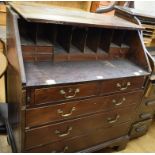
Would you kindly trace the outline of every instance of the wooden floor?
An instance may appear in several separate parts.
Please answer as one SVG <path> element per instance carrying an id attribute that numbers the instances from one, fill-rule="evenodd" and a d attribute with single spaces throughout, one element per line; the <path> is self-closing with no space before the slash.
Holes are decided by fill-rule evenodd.
<path id="1" fill-rule="evenodd" d="M 149 130 L 149 132 L 145 135 L 141 137 L 134 140 L 131 140 L 128 144 L 125 150 L 121 151 L 121 153 L 134 153 L 132 152 L 139 153 L 151 153 L 155 152 L 155 123 L 153 123 Z M 11 151 L 11 150 L 8 144 L 7 143 L 7 139 L 5 135 L 0 135 L 0 153 L 10 153 Z"/>

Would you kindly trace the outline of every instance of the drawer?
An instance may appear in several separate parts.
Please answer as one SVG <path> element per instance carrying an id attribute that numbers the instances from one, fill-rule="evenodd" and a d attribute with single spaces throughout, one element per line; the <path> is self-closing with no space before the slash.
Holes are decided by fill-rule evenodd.
<path id="1" fill-rule="evenodd" d="M 145 134 L 148 130 L 153 120 L 151 119 L 146 119 L 148 120 L 141 121 L 137 123 L 133 124 L 131 130 L 129 134 L 130 138 L 134 138 L 139 137 Z"/>
<path id="2" fill-rule="evenodd" d="M 36 52 L 40 53 L 38 52 L 45 53 L 53 53 L 54 49 L 53 50 L 53 46 L 36 46 Z"/>
<path id="3" fill-rule="evenodd" d="M 50 125 L 41 127 L 35 129 L 27 130 L 25 134 L 26 138 L 26 145 L 25 143 L 26 148 L 33 146 L 44 144 L 61 140 L 74 137 L 79 136 L 86 134 L 90 132 L 97 132 L 95 131 L 99 128 L 104 128 L 113 126 L 121 123 L 126 122 L 132 119 L 132 118 L 135 114 L 135 106 L 131 106 L 133 107 L 128 107 L 123 109 L 117 110 L 113 110 L 109 112 L 104 113 L 100 113 L 93 115 L 81 118 L 71 120 L 60 123 Z M 128 112 L 129 110 L 130 112 L 130 113 Z"/>
<path id="4" fill-rule="evenodd" d="M 45 53 L 49 54 L 53 53 L 53 46 L 43 46 L 29 45 L 22 45 L 22 51 L 24 52 L 28 52 L 41 53 Z"/>
<path id="5" fill-rule="evenodd" d="M 35 50 L 35 45 L 22 45 L 22 52 L 27 53 L 32 53 L 33 52 L 34 54 Z"/>
<path id="6" fill-rule="evenodd" d="M 86 135 L 82 136 L 73 139 L 63 140 L 65 141 L 60 141 L 46 145 L 45 145 L 38 147 L 30 149 L 24 152 L 40 153 L 43 152 L 43 153 L 58 152 L 75 152 L 82 151 L 89 148 L 103 143 L 107 141 L 115 139 L 128 134 L 129 129 L 130 127 L 130 123 L 124 123 L 122 124 L 114 127 L 108 128 L 103 130 L 102 128 L 94 131 L 95 132 L 90 133 Z"/>
<path id="7" fill-rule="evenodd" d="M 111 109 L 120 108 L 129 105 L 136 104 L 136 105 L 140 104 L 143 93 L 143 91 L 139 91 L 128 93 L 123 93 L 112 95 L 101 97 L 94 97 L 94 98 L 77 101 L 62 103 L 64 104 L 56 104 L 44 107 L 28 109 L 26 111 L 26 126 L 30 126 L 28 127 L 44 124 L 49 122 L 62 120 L 88 114 L 93 113 L 99 111 L 107 111 Z"/>
<path id="8" fill-rule="evenodd" d="M 141 89 L 143 87 L 145 78 L 143 77 L 129 77 L 131 78 L 127 78 L 119 79 L 111 80 L 103 81 L 101 84 L 101 88 L 100 92 L 101 94 L 105 94 L 117 92 L 125 92 L 137 89 Z"/>
<path id="9" fill-rule="evenodd" d="M 80 84 L 64 86 L 53 87 L 49 88 L 35 89 L 34 92 L 34 96 L 35 104 L 39 104 L 50 103 L 58 101 L 62 101 L 67 100 L 81 98 L 91 96 L 95 96 L 97 94 L 98 90 L 98 88 L 97 83 L 87 83 L 85 84 Z"/>

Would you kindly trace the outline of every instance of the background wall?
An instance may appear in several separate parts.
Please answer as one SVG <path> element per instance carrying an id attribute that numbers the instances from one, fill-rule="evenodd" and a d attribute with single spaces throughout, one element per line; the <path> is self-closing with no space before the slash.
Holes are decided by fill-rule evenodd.
<path id="1" fill-rule="evenodd" d="M 135 1 L 135 8 L 140 10 L 144 10 L 144 13 L 150 13 L 155 15 L 155 1 L 149 1 L 145 0 L 147 1 Z"/>

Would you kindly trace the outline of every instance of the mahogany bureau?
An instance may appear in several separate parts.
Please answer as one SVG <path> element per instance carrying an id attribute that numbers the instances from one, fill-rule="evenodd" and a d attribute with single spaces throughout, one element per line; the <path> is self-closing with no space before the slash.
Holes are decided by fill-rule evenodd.
<path id="1" fill-rule="evenodd" d="M 11 3 L 8 13 L 7 34 L 7 42 L 8 48 L 7 56 L 10 64 L 7 73 L 7 100 L 9 104 L 9 117 L 12 125 L 18 152 L 94 152 L 102 150 L 100 149 L 113 148 L 116 150 L 123 149 L 126 145 L 128 141 L 128 134 L 131 126 L 137 114 L 137 108 L 141 102 L 144 93 L 145 83 L 151 71 L 148 62 L 140 34 L 141 26 L 127 21 L 117 16 L 109 17 L 92 13 L 65 10 L 56 8 L 47 8 L 19 5 Z"/>

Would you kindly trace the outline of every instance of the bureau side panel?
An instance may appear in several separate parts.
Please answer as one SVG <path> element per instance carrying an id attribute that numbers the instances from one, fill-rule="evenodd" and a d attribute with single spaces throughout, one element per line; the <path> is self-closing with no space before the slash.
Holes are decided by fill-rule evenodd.
<path id="1" fill-rule="evenodd" d="M 9 9 L 8 8 L 7 25 L 7 56 L 9 63 L 7 71 L 7 99 L 9 110 L 9 120 L 13 129 L 13 134 L 14 136 L 17 149 L 18 153 L 22 151 L 22 146 L 24 142 L 22 129 L 24 126 L 24 114 L 22 111 L 23 105 L 24 107 L 25 97 L 25 90 L 23 89 L 24 83 L 23 77 L 24 77 L 22 73 L 25 71 L 21 70 L 23 65 L 23 62 L 21 61 L 22 55 L 20 52 L 18 47 L 20 46 L 19 42 L 19 38 L 17 22 L 17 16 Z"/>

